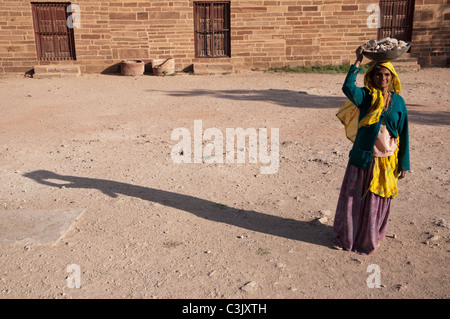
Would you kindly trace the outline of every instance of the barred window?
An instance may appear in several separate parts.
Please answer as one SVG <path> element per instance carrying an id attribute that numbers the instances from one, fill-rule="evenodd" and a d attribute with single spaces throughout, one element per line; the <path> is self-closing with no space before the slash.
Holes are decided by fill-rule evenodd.
<path id="1" fill-rule="evenodd" d="M 381 26 L 378 30 L 378 38 L 380 39 L 388 37 L 395 38 L 399 40 L 411 41 L 412 37 L 413 20 L 415 1 L 413 0 L 380 0 L 381 20 Z"/>
<path id="2" fill-rule="evenodd" d="M 194 3 L 194 20 L 195 42 L 195 53 L 196 57 L 231 57 L 230 42 L 230 1 L 198 1 Z"/>

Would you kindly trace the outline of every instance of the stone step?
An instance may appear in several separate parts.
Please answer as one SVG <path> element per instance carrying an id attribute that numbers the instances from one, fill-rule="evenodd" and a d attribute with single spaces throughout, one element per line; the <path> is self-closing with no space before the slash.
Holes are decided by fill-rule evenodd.
<path id="1" fill-rule="evenodd" d="M 225 63 L 221 62 L 219 63 L 207 62 L 209 63 L 201 62 L 195 62 L 193 65 L 193 70 L 194 74 L 206 75 L 221 74 L 231 73 L 233 70 L 233 65 L 230 63 Z"/>
<path id="2" fill-rule="evenodd" d="M 75 78 L 80 76 L 79 74 L 71 73 L 40 73 L 36 74 L 37 73 L 33 74 L 33 78 L 38 79 L 42 79 L 59 78 Z"/>
<path id="3" fill-rule="evenodd" d="M 42 78 L 40 79 L 49 78 L 58 78 L 73 77 L 77 77 L 81 75 L 80 66 L 78 65 L 40 65 L 38 66 L 34 66 L 34 71 L 33 78 Z"/>
<path id="4" fill-rule="evenodd" d="M 418 63 L 418 59 L 411 56 L 411 53 L 405 53 L 402 57 L 392 62 L 396 70 L 405 71 L 415 71 L 420 70 L 420 66 Z"/>
<path id="5" fill-rule="evenodd" d="M 416 60 L 409 61 L 409 60 L 397 60 L 392 62 L 396 70 L 399 71 L 416 71 L 420 70 L 420 66 Z"/>
<path id="6" fill-rule="evenodd" d="M 417 63 L 418 59 L 417 58 L 413 58 L 409 57 L 411 58 L 400 58 L 396 60 L 393 61 L 395 62 L 408 62 Z"/>

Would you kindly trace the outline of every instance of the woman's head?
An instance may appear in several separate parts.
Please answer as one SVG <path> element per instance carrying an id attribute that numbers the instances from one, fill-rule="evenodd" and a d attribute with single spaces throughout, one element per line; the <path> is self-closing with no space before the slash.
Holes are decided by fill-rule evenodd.
<path id="1" fill-rule="evenodd" d="M 360 120 L 358 126 L 360 127 L 378 122 L 384 106 L 384 100 L 382 96 L 385 90 L 392 90 L 395 94 L 400 94 L 401 88 L 401 83 L 393 66 L 389 61 L 384 63 L 373 64 L 364 77 L 364 85 L 366 89 L 368 89 L 372 97 L 371 106 L 368 113 Z"/>
<path id="2" fill-rule="evenodd" d="M 391 85 L 394 76 L 391 71 L 387 68 L 381 65 L 378 64 L 370 71 L 369 76 L 374 86 L 383 91 L 389 89 Z"/>

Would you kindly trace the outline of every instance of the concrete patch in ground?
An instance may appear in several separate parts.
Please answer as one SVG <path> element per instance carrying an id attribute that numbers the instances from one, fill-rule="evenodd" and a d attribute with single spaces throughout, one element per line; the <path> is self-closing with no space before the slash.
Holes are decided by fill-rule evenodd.
<path id="1" fill-rule="evenodd" d="M 78 219 L 85 209 L 73 208 L 65 209 L 41 210 L 0 210 L 0 244 L 22 244 L 26 245 L 39 244 L 55 244 L 67 231 L 74 221 Z"/>

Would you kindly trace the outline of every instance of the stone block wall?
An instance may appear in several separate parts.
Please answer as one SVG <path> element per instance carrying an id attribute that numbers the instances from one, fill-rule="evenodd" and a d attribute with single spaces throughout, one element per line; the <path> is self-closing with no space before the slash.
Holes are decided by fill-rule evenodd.
<path id="1" fill-rule="evenodd" d="M 412 56 L 417 57 L 419 63 L 422 67 L 439 66 L 450 66 L 450 0 L 415 0 L 415 8 L 413 30 L 412 46 L 411 50 Z"/>
<path id="2" fill-rule="evenodd" d="M 234 62 L 236 66 L 259 68 L 289 66 L 302 66 L 334 64 L 342 64 L 354 59 L 354 51 L 358 45 L 372 38 L 376 38 L 376 29 L 367 28 L 367 20 L 370 14 L 365 11 L 370 1 L 259 1 L 235 1 L 232 10 L 232 49 Z"/>
<path id="3" fill-rule="evenodd" d="M 150 1 L 134 0 L 112 0 L 104 1 L 78 0 L 71 3 L 80 7 L 81 27 L 74 30 L 76 54 L 77 60 L 63 63 L 80 65 L 82 73 L 117 72 L 121 60 L 140 59 L 145 61 L 174 57 L 177 71 L 190 69 L 195 62 L 230 62 L 235 70 L 256 68 L 265 69 L 270 67 L 339 64 L 353 62 L 355 47 L 367 40 L 376 38 L 377 30 L 366 25 L 370 13 L 365 10 L 374 0 L 330 0 L 326 1 L 266 0 L 231 0 L 231 57 L 218 59 L 195 58 L 194 41 L 193 0 L 154 0 Z M 37 56 L 30 0 L 0 0 L 0 73 L 21 73 L 29 71 L 33 66 L 58 62 L 38 61 Z M 445 5 L 448 0 L 416 0 L 416 17 L 413 41 L 418 43 L 412 54 L 428 65 L 448 63 L 449 22 L 450 14 Z"/>

